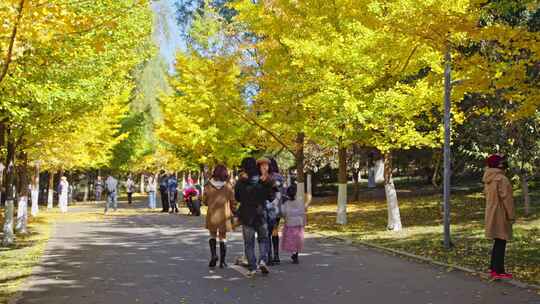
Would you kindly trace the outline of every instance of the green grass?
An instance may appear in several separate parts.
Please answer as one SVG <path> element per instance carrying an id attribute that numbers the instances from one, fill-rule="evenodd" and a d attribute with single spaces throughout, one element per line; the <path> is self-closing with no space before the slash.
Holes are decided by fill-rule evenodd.
<path id="1" fill-rule="evenodd" d="M 336 214 L 336 202 L 311 204 L 308 214 L 308 230 L 315 231 L 325 234 L 365 241 L 375 244 L 412 253 L 446 263 L 464 266 L 480 271 L 487 271 L 492 242 L 484 238 L 484 215 L 485 201 L 481 192 L 463 192 L 452 196 L 451 217 L 451 229 L 454 248 L 448 251 L 443 248 L 441 195 L 408 195 L 400 199 L 401 218 L 404 229 L 400 232 L 386 231 L 387 212 L 385 198 L 365 199 L 348 204 L 348 224 L 344 226 L 335 224 Z M 529 216 L 525 218 L 520 198 L 516 196 L 517 212 L 517 221 L 514 227 L 514 240 L 508 244 L 506 262 L 508 272 L 514 272 L 516 279 L 535 284 L 540 284 L 540 223 L 540 207 L 536 205 Z M 535 192 L 531 200 L 536 203 L 540 193 Z"/>

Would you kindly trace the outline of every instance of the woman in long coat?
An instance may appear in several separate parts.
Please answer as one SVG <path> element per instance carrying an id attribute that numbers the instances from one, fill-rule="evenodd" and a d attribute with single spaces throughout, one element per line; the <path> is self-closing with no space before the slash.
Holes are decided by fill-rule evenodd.
<path id="1" fill-rule="evenodd" d="M 212 177 L 205 187 L 204 192 L 203 203 L 208 206 L 206 221 L 206 228 L 209 230 L 210 236 L 209 244 L 211 253 L 211 257 L 209 267 L 215 267 L 218 260 L 216 251 L 217 243 L 216 238 L 219 238 L 220 252 L 220 268 L 227 267 L 226 260 L 226 242 L 227 232 L 232 231 L 232 211 L 235 206 L 233 187 L 228 183 L 229 177 L 226 167 L 222 165 L 217 165 L 214 170 Z"/>
<path id="2" fill-rule="evenodd" d="M 493 278 L 498 279 L 512 278 L 512 275 L 505 271 L 504 264 L 506 244 L 512 237 L 512 225 L 515 220 L 514 203 L 513 199 L 512 186 L 509 180 L 505 175 L 506 163 L 504 157 L 497 155 L 492 155 L 487 160 L 488 167 L 485 172 L 483 179 L 486 199 L 485 224 L 485 234 L 488 239 L 494 240 L 494 244 L 491 257 L 490 268 L 490 273 Z"/>
<path id="3" fill-rule="evenodd" d="M 67 177 L 63 176 L 62 175 L 61 180 L 59 186 L 59 203 L 60 211 L 65 214 L 68 210 L 68 202 L 69 188 L 69 184 L 67 180 Z"/>

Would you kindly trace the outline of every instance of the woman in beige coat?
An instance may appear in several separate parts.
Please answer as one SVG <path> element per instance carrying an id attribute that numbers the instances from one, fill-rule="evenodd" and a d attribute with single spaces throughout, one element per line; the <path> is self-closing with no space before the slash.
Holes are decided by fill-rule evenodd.
<path id="1" fill-rule="evenodd" d="M 220 251 L 220 268 L 226 267 L 226 236 L 227 232 L 232 231 L 232 211 L 235 206 L 234 196 L 234 192 L 231 185 L 227 182 L 229 178 L 226 167 L 222 165 L 217 165 L 214 170 L 212 177 L 204 189 L 203 204 L 207 205 L 208 209 L 206 219 L 206 227 L 210 233 L 210 238 L 209 242 L 211 253 L 211 257 L 209 267 L 215 267 L 218 260 L 216 251 L 217 243 L 216 238 L 219 237 Z"/>
<path id="2" fill-rule="evenodd" d="M 499 279 L 512 278 L 511 274 L 505 272 L 504 263 L 506 244 L 512 237 L 512 225 L 515 220 L 513 195 L 512 192 L 512 186 L 509 180 L 505 175 L 506 163 L 504 157 L 497 155 L 492 155 L 487 160 L 488 167 L 485 172 L 483 179 L 486 199 L 485 224 L 485 232 L 488 239 L 494 240 L 494 244 L 491 257 L 490 270 L 492 278 Z"/>

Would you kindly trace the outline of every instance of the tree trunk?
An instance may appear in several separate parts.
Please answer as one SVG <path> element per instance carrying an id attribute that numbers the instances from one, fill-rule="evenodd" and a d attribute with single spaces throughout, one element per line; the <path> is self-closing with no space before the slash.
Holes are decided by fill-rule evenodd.
<path id="1" fill-rule="evenodd" d="M 395 231 L 399 231 L 402 229 L 402 225 L 400 217 L 400 213 L 398 201 L 397 194 L 393 180 L 392 175 L 392 156 L 391 151 L 384 154 L 384 176 L 385 192 L 388 210 L 388 222 L 387 229 Z"/>
<path id="2" fill-rule="evenodd" d="M 141 174 L 140 181 L 140 192 L 141 194 L 145 194 L 144 184 L 145 182 L 145 176 L 142 172 Z"/>
<path id="3" fill-rule="evenodd" d="M 358 201 L 360 196 L 360 171 L 359 169 L 355 169 L 353 173 L 353 184 L 354 188 L 353 192 L 354 196 L 353 196 L 355 201 Z"/>
<path id="4" fill-rule="evenodd" d="M 27 157 L 26 153 L 22 153 L 21 158 L 23 163 L 20 167 L 19 172 L 18 191 L 19 191 L 17 216 L 16 229 L 20 234 L 27 234 L 28 206 L 28 193 L 29 195 L 28 170 Z"/>
<path id="5" fill-rule="evenodd" d="M 34 217 L 38 215 L 39 211 L 38 201 L 39 197 L 40 187 L 40 167 L 39 162 L 36 162 L 34 173 L 32 180 L 33 181 L 31 189 L 32 189 L 31 196 L 31 215 Z"/>
<path id="6" fill-rule="evenodd" d="M 54 187 L 54 174 L 52 170 L 49 170 L 48 175 L 49 175 L 48 178 L 47 205 L 47 209 L 52 209 L 53 207 Z"/>
<path id="7" fill-rule="evenodd" d="M 10 130 L 8 129 L 7 159 L 6 163 L 8 164 L 6 174 L 6 182 L 5 186 L 6 192 L 6 204 L 4 218 L 3 235 L 2 246 L 8 246 L 13 245 L 15 241 L 14 230 L 14 221 L 13 217 L 14 213 L 14 199 L 15 191 L 14 187 L 15 171 L 14 157 L 15 151 L 15 146 L 13 141 L 9 137 Z"/>
<path id="8" fill-rule="evenodd" d="M 440 187 L 439 186 L 438 182 L 440 165 L 441 163 L 441 159 L 439 153 L 436 153 L 436 162 L 434 168 L 433 174 L 431 180 L 432 185 L 436 188 Z"/>
<path id="9" fill-rule="evenodd" d="M 445 62 L 444 83 L 445 87 L 444 102 L 444 150 L 443 154 L 444 160 L 443 196 L 444 215 L 443 217 L 444 237 L 444 246 L 447 250 L 452 247 L 452 244 L 450 234 L 450 209 L 451 163 L 451 152 L 450 148 L 451 142 L 451 56 L 450 49 L 448 46 L 445 56 Z"/>
<path id="10" fill-rule="evenodd" d="M 313 189 L 312 184 L 312 176 L 311 172 L 308 172 L 306 176 L 306 193 L 305 202 L 306 206 L 309 206 L 311 204 L 312 198 Z"/>
<path id="11" fill-rule="evenodd" d="M 90 176 L 89 174 L 85 172 L 84 174 L 84 178 L 83 180 L 84 184 L 83 195 L 83 202 L 87 202 L 89 197 L 90 187 L 89 182 L 90 184 Z"/>
<path id="12" fill-rule="evenodd" d="M 522 192 L 524 204 L 524 211 L 526 216 L 530 216 L 530 198 L 528 181 L 528 177 L 526 174 L 522 174 L 520 179 L 521 179 Z"/>
<path id="13" fill-rule="evenodd" d="M 342 225 L 347 224 L 347 147 L 340 147 L 338 151 L 339 172 L 338 177 L 338 193 L 337 212 L 336 223 Z"/>
<path id="14" fill-rule="evenodd" d="M 305 134 L 302 132 L 298 132 L 296 140 L 295 154 L 295 158 L 297 173 L 297 199 L 306 203 L 305 198 L 305 187 L 304 180 L 305 182 L 304 169 L 304 146 Z"/>

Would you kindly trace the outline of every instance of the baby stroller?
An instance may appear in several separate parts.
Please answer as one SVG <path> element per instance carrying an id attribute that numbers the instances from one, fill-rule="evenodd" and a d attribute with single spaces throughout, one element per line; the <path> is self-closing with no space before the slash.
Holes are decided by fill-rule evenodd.
<path id="1" fill-rule="evenodd" d="M 198 197 L 199 193 L 195 188 L 189 187 L 191 188 L 186 188 L 184 191 L 184 201 L 189 210 L 191 216 L 200 216 L 201 214 L 201 203 Z"/>

